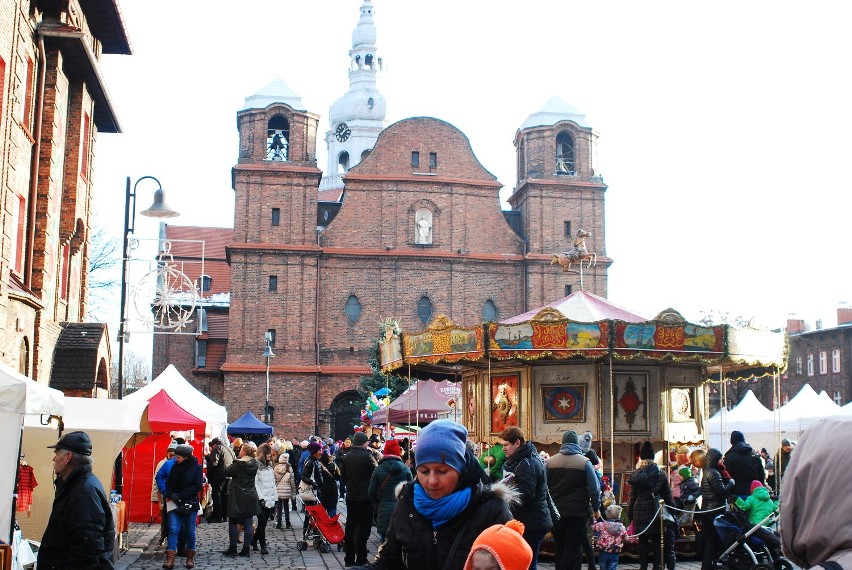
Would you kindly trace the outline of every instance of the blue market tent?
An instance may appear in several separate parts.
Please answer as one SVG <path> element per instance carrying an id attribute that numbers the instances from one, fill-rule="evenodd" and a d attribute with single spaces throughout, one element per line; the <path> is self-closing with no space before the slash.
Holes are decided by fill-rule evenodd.
<path id="1" fill-rule="evenodd" d="M 228 426 L 227 431 L 228 435 L 261 434 L 267 434 L 271 435 L 273 432 L 273 427 L 262 422 L 254 415 L 250 411 L 246 413 Z"/>

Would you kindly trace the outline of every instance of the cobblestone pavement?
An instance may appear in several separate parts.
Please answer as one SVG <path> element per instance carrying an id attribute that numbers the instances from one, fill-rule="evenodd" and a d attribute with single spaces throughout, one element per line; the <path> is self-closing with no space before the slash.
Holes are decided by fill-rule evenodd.
<path id="1" fill-rule="evenodd" d="M 228 547 L 227 524 L 221 523 L 209 524 L 203 520 L 197 527 L 196 568 L 202 570 L 210 568 L 237 569 L 278 569 L 311 570 L 343 568 L 343 555 L 334 545 L 331 552 L 323 554 L 311 546 L 303 553 L 296 549 L 296 540 L 301 540 L 303 527 L 303 515 L 291 511 L 292 529 L 275 529 L 274 523 L 267 527 L 267 537 L 270 554 L 262 557 L 259 552 L 253 552 L 249 558 L 228 558 L 221 553 Z M 160 570 L 164 560 L 164 547 L 159 545 L 159 524 L 132 523 L 126 542 L 128 549 L 121 557 L 116 565 L 116 570 Z M 677 570 L 700 570 L 700 561 L 678 561 Z M 368 546 L 371 561 L 380 543 L 374 527 Z M 638 570 L 638 563 L 632 560 L 622 558 L 619 570 Z M 541 557 L 538 567 L 547 570 L 554 569 L 552 559 Z M 345 522 L 345 505 L 340 501 L 341 522 Z M 177 558 L 175 570 L 183 570 L 183 558 Z"/>

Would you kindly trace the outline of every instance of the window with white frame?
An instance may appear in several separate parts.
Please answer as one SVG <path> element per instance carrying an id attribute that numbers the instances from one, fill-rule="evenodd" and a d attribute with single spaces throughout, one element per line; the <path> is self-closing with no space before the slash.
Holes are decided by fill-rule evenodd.
<path id="1" fill-rule="evenodd" d="M 796 358 L 796 373 L 800 375 L 802 374 L 803 367 L 803 363 L 801 355 Z"/>
<path id="2" fill-rule="evenodd" d="M 828 367 L 827 364 L 827 352 L 822 350 L 819 354 L 819 374 L 827 374 Z"/>
<path id="3" fill-rule="evenodd" d="M 788 404 L 790 399 L 789 394 L 785 393 L 783 394 L 782 395 L 782 405 L 784 405 Z"/>
<path id="4" fill-rule="evenodd" d="M 809 376 L 813 376 L 814 374 L 814 358 L 813 354 L 808 354 L 807 361 L 807 375 Z"/>
<path id="5" fill-rule="evenodd" d="M 832 372 L 837 373 L 841 372 L 840 361 L 840 350 L 835 348 L 832 352 Z"/>
<path id="6" fill-rule="evenodd" d="M 833 399 L 835 403 L 839 406 L 843 405 L 841 393 L 839 390 L 835 390 L 833 394 Z"/>

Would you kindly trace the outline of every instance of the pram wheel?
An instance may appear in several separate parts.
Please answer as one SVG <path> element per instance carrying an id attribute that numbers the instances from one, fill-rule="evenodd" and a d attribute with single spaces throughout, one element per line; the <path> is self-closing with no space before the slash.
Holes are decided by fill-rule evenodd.
<path id="1" fill-rule="evenodd" d="M 323 553 L 327 553 L 331 552 L 331 546 L 327 542 L 323 542 L 318 548 L 319 552 Z"/>
<path id="2" fill-rule="evenodd" d="M 301 551 L 305 551 L 308 547 L 308 543 L 305 541 L 297 541 L 296 546 L 297 550 Z"/>

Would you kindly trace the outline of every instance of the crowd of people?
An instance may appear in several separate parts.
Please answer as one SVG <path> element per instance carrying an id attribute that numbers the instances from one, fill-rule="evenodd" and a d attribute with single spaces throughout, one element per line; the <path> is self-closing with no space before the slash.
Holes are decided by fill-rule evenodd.
<path id="1" fill-rule="evenodd" d="M 297 497 L 321 506 L 333 518 L 342 499 L 348 509 L 343 542 L 345 566 L 363 569 L 430 568 L 435 567 L 484 570 L 534 568 L 543 539 L 552 531 L 556 569 L 582 570 L 584 559 L 592 570 L 597 559 L 602 570 L 615 570 L 626 541 L 636 540 L 641 570 L 676 567 L 675 542 L 678 526 L 694 519 L 699 523 L 703 570 L 711 570 L 723 547 L 712 523 L 717 514 L 735 504 L 751 524 L 758 525 L 779 508 L 778 491 L 766 483 L 772 474 L 783 487 L 781 506 L 784 539 L 771 532 L 764 537 L 770 548 L 786 553 L 803 568 L 834 562 L 847 566 L 852 559 L 852 545 L 842 532 L 831 532 L 852 521 L 846 509 L 842 511 L 813 494 L 814 486 L 827 488 L 850 468 L 848 457 L 826 463 L 816 454 L 826 452 L 831 439 L 852 433 L 852 421 L 828 420 L 810 428 L 794 453 L 795 442 L 785 440 L 775 459 L 750 448 L 743 433 L 733 431 L 728 451 L 681 446 L 667 452 L 646 441 L 639 446 L 636 468 L 630 476 L 626 520 L 603 471 L 603 463 L 592 448 L 592 434 L 565 430 L 559 450 L 551 456 L 539 452 L 519 427 L 508 427 L 499 435 L 502 459 L 499 470 L 477 453 L 464 426 L 448 420 L 436 420 L 420 431 L 415 445 L 358 432 L 340 443 L 314 436 L 302 441 L 268 440 L 264 442 L 211 440 L 205 459 L 212 503 L 208 523 L 227 523 L 229 544 L 223 555 L 233 557 L 269 554 L 268 528 L 273 520 L 278 528 L 290 528 Z M 109 568 L 114 541 L 114 527 L 105 493 L 91 471 L 92 444 L 85 432 L 71 432 L 54 445 L 57 495 L 39 553 L 39 568 L 90 567 Z M 203 467 L 187 442 L 176 438 L 157 468 L 155 484 L 164 517 L 160 544 L 166 542 L 164 570 L 172 570 L 181 556 L 187 569 L 195 567 L 196 539 L 195 527 L 204 480 Z M 381 544 L 370 562 L 367 545 L 372 527 L 376 525 Z"/>

